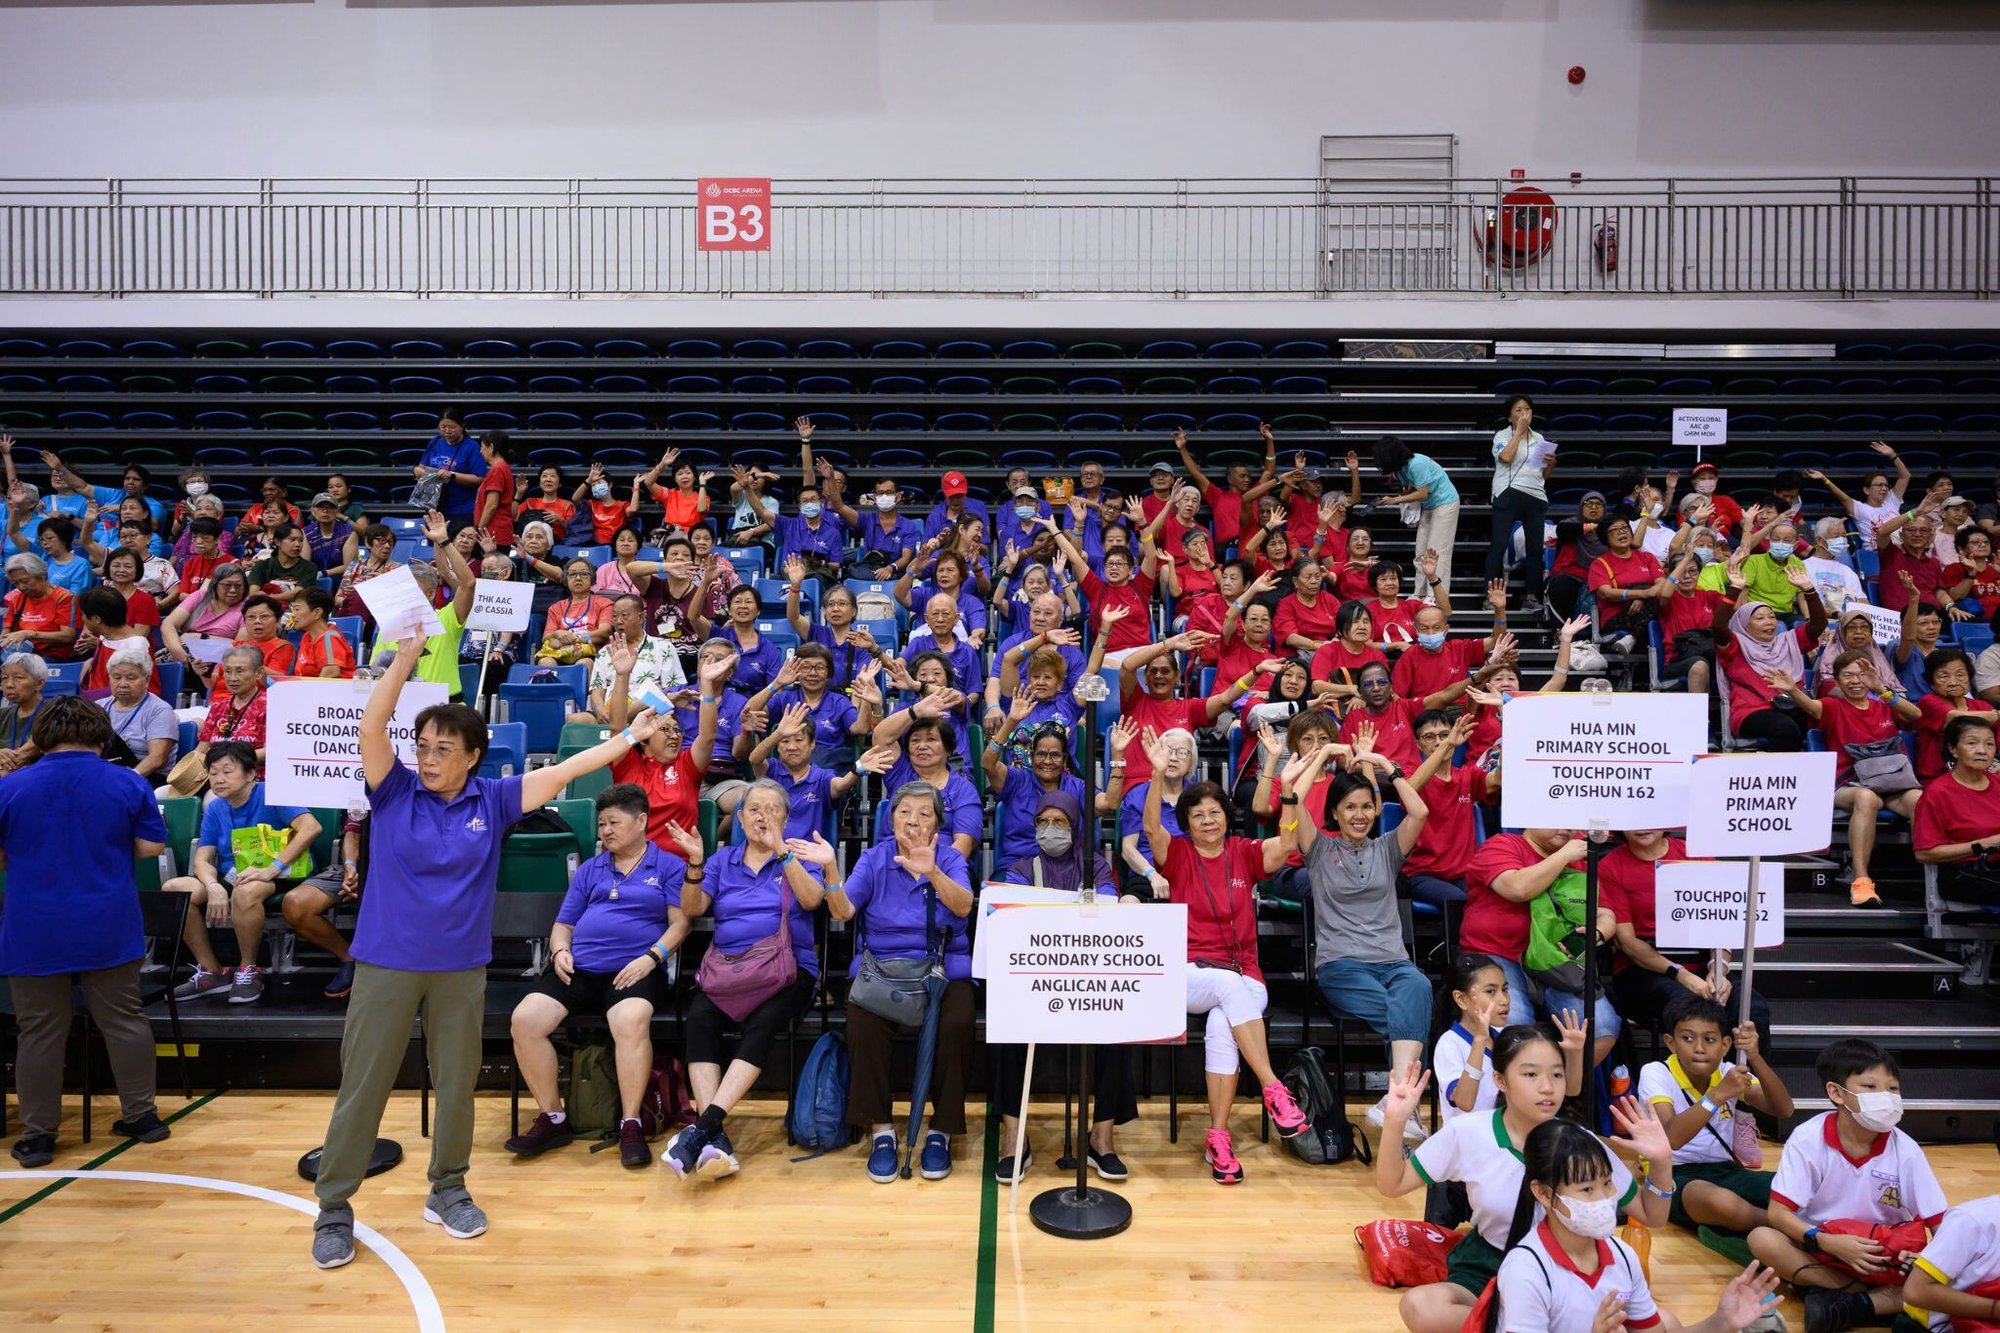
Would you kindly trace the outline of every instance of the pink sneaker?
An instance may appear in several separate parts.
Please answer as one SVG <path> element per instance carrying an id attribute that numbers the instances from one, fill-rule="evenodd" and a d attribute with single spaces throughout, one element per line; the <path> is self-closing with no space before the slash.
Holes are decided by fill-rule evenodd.
<path id="1" fill-rule="evenodd" d="M 1211 1167 L 1213 1180 L 1221 1184 L 1233 1184 L 1242 1182 L 1244 1172 L 1234 1153 L 1232 1137 L 1227 1129 L 1212 1128 L 1207 1131 L 1204 1158 Z"/>
<path id="2" fill-rule="evenodd" d="M 1739 1101 L 1732 1108 L 1732 1125 L 1733 1153 L 1739 1165 L 1749 1170 L 1760 1170 L 1764 1164 L 1764 1156 L 1757 1122 L 1751 1111 Z"/>
<path id="3" fill-rule="evenodd" d="M 1273 1081 L 1262 1088 L 1262 1097 L 1271 1119 L 1281 1137 L 1289 1139 L 1296 1136 L 1306 1128 L 1307 1120 L 1284 1084 L 1280 1081 Z"/>

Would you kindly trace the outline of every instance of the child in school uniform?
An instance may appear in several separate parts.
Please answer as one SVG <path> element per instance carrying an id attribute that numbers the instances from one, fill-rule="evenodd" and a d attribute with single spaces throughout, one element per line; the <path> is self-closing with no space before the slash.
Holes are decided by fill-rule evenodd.
<path id="1" fill-rule="evenodd" d="M 1492 1047 L 1509 1013 L 1510 997 L 1505 973 L 1491 957 L 1471 952 L 1457 959 L 1446 978 L 1445 999 L 1456 1018 L 1434 1043 L 1433 1068 L 1440 1094 L 1439 1103 L 1445 1124 L 1467 1113 L 1492 1111 L 1498 1100 L 1498 1080 L 1487 1076 Z"/>
<path id="2" fill-rule="evenodd" d="M 1667 1004 L 1662 1021 L 1669 1058 L 1645 1065 L 1640 1074 L 1640 1098 L 1658 1107 L 1674 1151 L 1678 1191 L 1669 1211 L 1672 1222 L 1689 1231 L 1711 1228 L 1740 1236 L 1765 1223 L 1773 1173 L 1762 1170 L 1754 1120 L 1743 1103 L 1778 1119 L 1788 1118 L 1795 1108 L 1787 1090 L 1760 1053 L 1755 1024 L 1730 1027 L 1728 1013 L 1720 1003 L 1685 992 Z"/>
<path id="3" fill-rule="evenodd" d="M 1862 1324 L 1885 1322 L 1904 1307 L 1903 1275 L 1924 1246 L 1900 1244 L 1894 1251 L 1858 1229 L 1918 1224 L 1935 1230 L 1947 1209 L 1946 1199 L 1920 1146 L 1896 1127 L 1902 1113 L 1899 1066 L 1891 1054 L 1870 1041 L 1846 1038 L 1830 1045 L 1819 1055 L 1816 1070 L 1835 1109 L 1804 1122 L 1789 1137 L 1773 1180 L 1766 1224 L 1749 1233 L 1751 1252 L 1794 1285 L 1805 1289 L 1806 1333 L 1833 1333 Z"/>
<path id="4" fill-rule="evenodd" d="M 1949 1210 L 1930 1243 L 1913 1264 L 1904 1288 L 1905 1314 L 1937 1333 L 1983 1333 L 2000 1328 L 2000 1195 L 1988 1195 Z"/>

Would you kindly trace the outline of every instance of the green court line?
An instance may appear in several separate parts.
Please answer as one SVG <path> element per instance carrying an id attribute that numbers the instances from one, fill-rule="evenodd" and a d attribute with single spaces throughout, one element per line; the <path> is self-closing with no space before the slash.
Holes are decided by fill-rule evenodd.
<path id="1" fill-rule="evenodd" d="M 64 1178 L 52 1182 L 42 1189 L 0 1212 L 0 1224 L 4 1224 L 27 1209 L 73 1183 L 73 1178 Z M 79 1168 L 86 1171 L 98 1168 L 139 1143 L 138 1139 L 127 1139 Z M 205 1095 L 163 1119 L 166 1124 L 170 1125 L 204 1106 L 224 1093 L 222 1089 Z"/>
<path id="2" fill-rule="evenodd" d="M 998 1160 L 1001 1116 L 990 1107 L 986 1119 L 985 1146 L 983 1156 L 980 1221 L 973 1333 L 993 1333 L 996 1289 L 997 1213 L 997 1184 L 995 1173 Z"/>

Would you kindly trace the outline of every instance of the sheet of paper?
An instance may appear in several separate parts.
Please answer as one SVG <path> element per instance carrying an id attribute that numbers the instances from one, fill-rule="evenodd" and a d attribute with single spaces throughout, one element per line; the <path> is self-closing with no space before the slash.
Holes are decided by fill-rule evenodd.
<path id="1" fill-rule="evenodd" d="M 356 590 L 373 615 L 378 627 L 377 640 L 381 643 L 395 643 L 414 625 L 426 639 L 443 632 L 442 623 L 409 568 L 405 566 L 355 585 Z"/>
<path id="2" fill-rule="evenodd" d="M 184 637 L 182 641 L 189 655 L 196 660 L 208 664 L 218 664 L 233 645 L 232 639 L 196 635 Z"/>

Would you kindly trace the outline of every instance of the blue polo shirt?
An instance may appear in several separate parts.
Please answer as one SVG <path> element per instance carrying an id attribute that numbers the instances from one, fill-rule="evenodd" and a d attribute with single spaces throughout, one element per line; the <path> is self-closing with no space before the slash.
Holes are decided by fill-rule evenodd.
<path id="1" fill-rule="evenodd" d="M 730 643 L 740 656 L 730 675 L 730 685 L 748 697 L 762 690 L 782 668 L 787 652 L 767 635 L 760 634 L 756 649 L 745 649 L 732 626 L 724 625 L 715 630 L 712 636 Z"/>
<path id="2" fill-rule="evenodd" d="M 217 854 L 217 877 L 226 878 L 234 868 L 234 854 L 231 836 L 234 830 L 262 825 L 283 829 L 308 811 L 302 808 L 269 804 L 265 797 L 265 784 L 260 781 L 254 784 L 242 805 L 234 806 L 220 798 L 208 802 L 204 808 L 196 845 L 214 848 Z"/>
<path id="3" fill-rule="evenodd" d="M 707 860 L 704 887 L 712 898 L 711 912 L 715 920 L 714 946 L 726 953 L 737 953 L 774 934 L 778 927 L 779 902 L 789 904 L 791 944 L 799 969 L 817 977 L 820 971 L 812 920 L 786 882 L 777 856 L 771 857 L 755 872 L 745 864 L 747 846 L 733 845 L 719 850 Z M 801 863 L 814 880 L 824 879 L 818 866 Z"/>
<path id="4" fill-rule="evenodd" d="M 848 745 L 853 739 L 850 729 L 857 716 L 857 710 L 847 696 L 829 687 L 809 715 L 816 749 Z M 773 727 L 782 719 L 787 709 L 805 702 L 802 690 L 797 685 L 778 690 L 767 704 Z"/>
<path id="5" fill-rule="evenodd" d="M 965 500 L 962 512 L 956 516 L 949 515 L 948 501 L 938 501 L 927 514 L 924 524 L 924 537 L 928 538 L 936 535 L 957 522 L 959 518 L 971 515 L 987 523 L 990 535 L 992 528 L 989 510 L 984 502 L 968 496 Z"/>
<path id="6" fill-rule="evenodd" d="M 453 446 L 440 435 L 433 437 L 426 447 L 420 462 L 427 469 L 442 469 L 482 477 L 489 469 L 478 444 L 468 431 L 457 446 Z M 468 486 L 452 481 L 443 486 L 441 510 L 448 518 L 469 518 L 473 514 L 476 486 Z"/>
<path id="7" fill-rule="evenodd" d="M 836 775 L 827 769 L 810 763 L 803 778 L 795 779 L 783 763 L 773 758 L 766 766 L 766 776 L 785 790 L 790 801 L 786 832 L 786 838 L 809 840 L 815 832 L 824 833 L 826 815 L 833 803 L 831 785 Z"/>
<path id="8" fill-rule="evenodd" d="M 1134 834 L 1138 835 L 1137 849 L 1141 858 L 1149 864 L 1154 864 L 1150 844 L 1144 833 L 1143 812 L 1150 781 L 1128 789 L 1120 805 L 1118 832 L 1120 839 Z M 1163 799 L 1161 809 L 1161 822 L 1168 834 L 1175 837 L 1182 836 L 1174 804 Z"/>
<path id="9" fill-rule="evenodd" d="M 1086 657 L 1078 648 L 1067 645 L 1055 645 L 1065 664 L 1065 675 L 1060 696 L 1067 698 L 1088 663 Z M 1033 637 L 1034 633 L 1024 628 L 1021 632 L 1011 635 L 1000 643 L 994 652 L 988 677 L 997 683 L 1000 679 L 1002 662 L 1007 651 Z M 1022 658 L 1018 672 L 1020 679 L 1025 683 L 1030 657 L 1030 653 Z M 1001 704 L 1004 709 L 1011 699 L 1003 694 Z"/>
<path id="10" fill-rule="evenodd" d="M 733 745 L 742 728 L 741 715 L 747 702 L 746 696 L 726 685 L 717 707 L 717 730 L 713 750 L 705 777 L 709 780 L 742 775 L 743 765 L 733 757 Z M 681 726 L 684 744 L 691 744 L 699 730 L 699 706 L 698 697 L 694 706 L 674 709 L 675 716 Z"/>
<path id="11" fill-rule="evenodd" d="M 961 773 L 954 771 L 949 774 L 941 793 L 945 808 L 943 833 L 946 837 L 967 834 L 972 837 L 976 848 L 983 832 L 983 816 L 980 798 L 974 785 Z M 883 776 L 885 803 L 892 799 L 896 791 L 905 784 L 919 779 L 907 758 L 900 758 Z"/>
<path id="12" fill-rule="evenodd" d="M 51 583 L 77 596 L 87 591 L 98 582 L 89 560 L 73 552 L 68 561 L 58 561 L 45 557 L 48 578 Z"/>
<path id="13" fill-rule="evenodd" d="M 352 944 L 354 958 L 387 969 L 420 972 L 456 971 L 485 966 L 491 959 L 491 929 L 501 850 L 505 834 L 522 816 L 522 776 L 493 779 L 471 776 L 462 792 L 448 803 L 424 787 L 414 771 L 397 762 L 382 782 L 371 789 L 370 874 Z"/>
<path id="14" fill-rule="evenodd" d="M 134 869 L 134 841 L 166 842 L 165 825 L 145 778 L 85 751 L 57 751 L 0 781 L 0 847 L 7 859 L 6 909 L 0 912 L 0 976 L 44 976 L 100 970 L 133 962 L 144 954 L 144 936 Z M 89 819 L 61 818 L 58 813 L 88 810 Z"/>
<path id="15" fill-rule="evenodd" d="M 815 556 L 837 566 L 843 561 L 847 530 L 844 520 L 830 510 L 823 510 L 815 528 L 802 517 L 781 515 L 772 524 L 778 547 L 778 567 L 782 568 L 785 560 L 792 555 Z"/>
<path id="16" fill-rule="evenodd" d="M 1003 866 L 1036 854 L 1039 849 L 1035 837 L 1035 818 L 1043 787 L 1031 768 L 1009 765 L 998 800 L 999 816 L 994 864 Z M 1080 777 L 1066 772 L 1059 780 L 1058 789 L 1074 797 L 1081 808 L 1089 798 Z"/>
<path id="17" fill-rule="evenodd" d="M 924 637 L 912 640 L 905 648 L 901 658 L 907 665 L 924 652 L 936 651 L 946 657 L 951 665 L 951 685 L 969 696 L 977 695 L 983 679 L 977 650 L 964 640 L 955 640 L 948 646 L 938 644 L 927 632 Z"/>
<path id="18" fill-rule="evenodd" d="M 954 598 L 961 618 L 962 628 L 967 635 L 988 626 L 987 605 L 967 585 Z M 914 587 L 910 604 L 912 617 L 921 629 L 926 609 L 931 599 L 943 591 L 934 583 L 926 583 Z"/>
<path id="19" fill-rule="evenodd" d="M 863 948 L 879 959 L 921 959 L 929 956 L 925 907 L 930 906 L 931 930 L 942 937 L 946 976 L 952 980 L 970 978 L 970 946 L 965 921 L 936 900 L 928 880 L 920 881 L 896 863 L 897 846 L 892 836 L 864 850 L 845 879 L 845 891 L 859 912 L 859 934 L 850 976 L 857 975 Z M 971 887 L 966 859 L 950 845 L 948 833 L 941 833 L 933 852 L 939 871 L 960 884 Z"/>
<path id="20" fill-rule="evenodd" d="M 621 874 L 614 868 L 610 852 L 600 853 L 580 866 L 558 911 L 557 922 L 573 927 L 571 950 L 575 967 L 582 972 L 615 974 L 647 952 L 667 930 L 670 908 L 679 906 L 681 884 L 687 868 L 684 859 L 647 842 L 640 860 L 629 873 Z"/>
<path id="21" fill-rule="evenodd" d="M 885 516 L 878 511 L 859 510 L 858 545 L 862 552 L 874 551 L 897 556 L 914 549 L 924 538 L 921 524 L 916 520 L 897 514 L 893 529 L 884 525 Z"/>
<path id="22" fill-rule="evenodd" d="M 809 627 L 810 637 L 807 641 L 826 647 L 833 656 L 833 664 L 829 676 L 829 689 L 843 691 L 852 683 L 858 670 L 872 660 L 871 655 L 852 643 L 836 643 L 833 630 L 823 624 L 813 624 Z"/>

